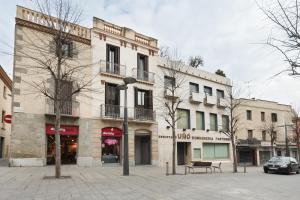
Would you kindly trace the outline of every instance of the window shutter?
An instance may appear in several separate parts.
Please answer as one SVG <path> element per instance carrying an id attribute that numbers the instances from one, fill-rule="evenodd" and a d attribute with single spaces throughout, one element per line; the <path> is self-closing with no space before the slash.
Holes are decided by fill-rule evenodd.
<path id="1" fill-rule="evenodd" d="M 54 40 L 50 40 L 49 43 L 49 52 L 51 53 L 55 53 L 56 52 L 56 48 L 54 47 L 56 47 L 55 42 Z"/>
<path id="2" fill-rule="evenodd" d="M 149 109 L 153 109 L 153 91 L 151 90 L 149 90 L 148 100 L 149 104 L 148 107 Z"/>
<path id="3" fill-rule="evenodd" d="M 69 45 L 69 49 L 70 47 L 69 52 L 69 57 L 72 58 L 75 56 L 75 43 L 74 42 L 70 42 Z"/>
<path id="4" fill-rule="evenodd" d="M 138 105 L 138 101 L 137 103 L 138 99 L 138 88 L 134 87 L 134 103 L 135 107 Z"/>

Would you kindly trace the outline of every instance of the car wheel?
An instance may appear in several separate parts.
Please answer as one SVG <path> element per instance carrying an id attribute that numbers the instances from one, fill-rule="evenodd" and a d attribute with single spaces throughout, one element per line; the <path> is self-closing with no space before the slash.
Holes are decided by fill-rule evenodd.
<path id="1" fill-rule="evenodd" d="M 298 171 L 297 169 L 296 174 L 299 174 L 299 170 Z"/>
<path id="2" fill-rule="evenodd" d="M 268 173 L 268 169 L 264 169 L 264 173 Z"/>

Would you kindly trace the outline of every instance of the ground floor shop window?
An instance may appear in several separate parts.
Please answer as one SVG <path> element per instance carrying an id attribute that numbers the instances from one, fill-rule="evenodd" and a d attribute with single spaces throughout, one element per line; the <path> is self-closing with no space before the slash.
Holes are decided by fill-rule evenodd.
<path id="1" fill-rule="evenodd" d="M 61 163 L 64 164 L 76 164 L 77 154 L 77 146 L 78 136 L 62 135 L 60 136 L 61 144 Z M 48 135 L 47 138 L 47 163 L 48 165 L 52 165 L 55 164 L 55 135 Z"/>
<path id="2" fill-rule="evenodd" d="M 102 146 L 101 144 L 102 150 L 102 162 L 105 163 L 120 163 L 121 157 L 121 141 L 122 133 L 123 133 L 121 129 L 113 127 L 106 127 L 101 130 L 102 140 Z"/>
<path id="3" fill-rule="evenodd" d="M 103 137 L 102 140 L 102 161 L 105 163 L 120 163 L 120 141 L 122 141 L 118 138 L 108 137 Z"/>
<path id="4" fill-rule="evenodd" d="M 204 159 L 208 160 L 221 159 L 228 159 L 229 157 L 229 144 L 219 143 L 204 143 L 203 146 L 203 153 Z"/>

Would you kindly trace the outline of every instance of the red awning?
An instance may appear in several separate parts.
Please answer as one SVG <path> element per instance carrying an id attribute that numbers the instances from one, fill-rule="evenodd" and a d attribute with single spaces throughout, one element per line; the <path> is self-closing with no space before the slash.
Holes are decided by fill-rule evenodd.
<path id="1" fill-rule="evenodd" d="M 70 125 L 61 125 L 61 127 L 60 134 L 63 135 L 78 135 L 79 133 L 79 128 L 78 126 Z M 46 134 L 49 135 L 54 135 L 55 133 L 54 125 L 52 124 L 46 124 Z"/>
<path id="2" fill-rule="evenodd" d="M 122 137 L 122 135 L 123 131 L 121 129 L 113 127 L 106 127 L 101 129 L 102 137 Z"/>

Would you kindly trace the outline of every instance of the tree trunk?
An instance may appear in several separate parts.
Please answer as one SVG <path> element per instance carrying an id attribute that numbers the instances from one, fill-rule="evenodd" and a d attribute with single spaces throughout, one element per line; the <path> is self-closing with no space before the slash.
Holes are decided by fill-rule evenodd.
<path id="1" fill-rule="evenodd" d="M 236 148 L 235 143 L 234 136 L 231 136 L 232 151 L 233 155 L 233 173 L 237 173 L 237 159 Z"/>
<path id="2" fill-rule="evenodd" d="M 173 143 L 172 154 L 172 174 L 175 175 L 176 173 L 176 139 L 175 128 L 175 124 L 173 121 L 172 134 Z"/>
<path id="3" fill-rule="evenodd" d="M 273 141 L 271 141 L 271 157 L 275 156 L 274 155 L 274 150 Z"/>
<path id="4" fill-rule="evenodd" d="M 300 161 L 300 144 L 299 131 L 296 132 L 297 142 L 296 141 L 297 145 L 297 150 L 298 164 Z"/>
<path id="5" fill-rule="evenodd" d="M 56 178 L 60 178 L 61 176 L 61 156 L 60 133 L 60 101 L 58 100 L 55 101 L 57 102 L 54 102 L 56 108 L 55 127 L 55 154 L 56 152 L 55 161 L 55 176 Z"/>

